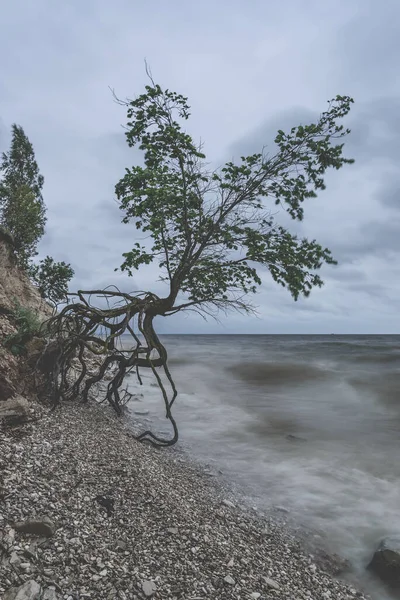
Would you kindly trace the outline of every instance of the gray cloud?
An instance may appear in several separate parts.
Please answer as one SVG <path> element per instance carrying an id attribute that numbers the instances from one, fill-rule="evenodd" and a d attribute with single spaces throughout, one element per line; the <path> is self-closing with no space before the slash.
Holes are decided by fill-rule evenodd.
<path id="1" fill-rule="evenodd" d="M 247 8 L 239 1 L 190 5 L 180 0 L 167 7 L 159 0 L 146 7 L 134 5 L 126 0 L 116 0 L 113 6 L 104 0 L 72 1 L 59 5 L 47 0 L 15 0 L 2 10 L 2 35 L 0 39 L 0 152 L 8 142 L 11 123 L 21 123 L 33 143 L 45 183 L 45 199 L 48 209 L 48 228 L 39 250 L 71 263 L 76 272 L 73 287 L 98 287 L 113 283 L 125 290 L 148 289 L 163 293 L 155 264 L 129 278 L 113 269 L 121 264 L 121 257 L 139 237 L 134 227 L 122 224 L 113 189 L 126 168 L 141 161 L 140 153 L 127 147 L 121 126 L 125 121 L 125 109 L 114 104 L 108 85 L 121 97 L 139 95 L 146 81 L 142 59 L 147 58 L 156 79 L 163 85 L 189 96 L 193 114 L 187 125 L 196 140 L 204 139 L 206 152 L 212 162 L 259 151 L 265 143 L 272 153 L 275 131 L 313 120 L 326 106 L 326 101 L 338 93 L 353 95 L 356 101 L 348 121 L 353 133 L 346 141 L 346 153 L 356 159 L 356 164 L 328 175 L 327 190 L 305 204 L 305 221 L 297 224 L 281 211 L 276 219 L 299 235 L 314 238 L 331 248 L 341 264 L 321 270 L 326 286 L 313 292 L 310 298 L 294 304 L 286 290 L 276 286 L 267 275 L 260 293 L 253 299 L 259 307 L 259 319 L 235 315 L 206 323 L 194 315 L 159 320 L 160 331 L 220 333 L 390 332 L 398 311 L 399 267 L 398 165 L 400 158 L 400 85 L 397 60 L 400 49 L 396 27 L 400 17 L 398 0 L 389 0 L 382 6 L 371 0 L 337 1 L 334 6 L 313 0 L 301 6 L 294 0 L 278 5 L 257 0 Z"/>
<path id="2" fill-rule="evenodd" d="M 378 197 L 382 204 L 386 207 L 398 210 L 400 210 L 400 178 L 393 174 L 391 179 L 386 183 L 384 183 L 378 193 Z"/>

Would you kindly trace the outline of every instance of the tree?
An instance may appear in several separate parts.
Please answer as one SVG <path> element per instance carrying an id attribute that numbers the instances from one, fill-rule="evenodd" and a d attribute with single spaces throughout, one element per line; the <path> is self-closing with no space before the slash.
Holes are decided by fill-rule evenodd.
<path id="1" fill-rule="evenodd" d="M 55 304 L 67 301 L 68 289 L 68 284 L 74 275 L 74 271 L 69 264 L 63 262 L 55 262 L 52 257 L 47 256 L 37 264 L 32 264 L 29 268 L 29 273 L 32 279 L 36 284 L 42 297 Z"/>
<path id="2" fill-rule="evenodd" d="M 13 235 L 18 263 L 22 268 L 27 269 L 29 260 L 37 254 L 37 243 L 43 235 L 46 221 L 46 210 L 42 196 L 42 191 L 44 179 L 39 170 L 32 145 L 21 126 L 14 124 L 12 128 L 12 138 L 10 151 L 3 153 L 0 167 L 2 178 L 0 182 L 0 212 L 1 224 Z"/>
<path id="3" fill-rule="evenodd" d="M 187 98 L 160 87 L 150 77 L 151 83 L 137 99 L 121 102 L 127 109 L 126 139 L 130 147 L 138 146 L 144 152 L 144 166 L 129 168 L 115 187 L 125 223 L 133 222 L 136 229 L 148 237 L 148 244 L 138 241 L 125 254 L 121 269 L 130 275 L 143 265 L 158 261 L 162 279 L 166 284 L 166 295 L 160 297 L 150 292 L 124 294 L 115 290 L 80 291 L 77 296 L 78 301 L 68 306 L 52 322 L 59 336 L 61 346 L 57 377 L 57 398 L 77 394 L 84 376 L 72 390 L 63 384 L 72 357 L 78 350 L 83 372 L 87 371 L 83 352 L 102 348 L 105 354 L 101 370 L 85 382 L 83 398 L 87 398 L 91 386 L 102 378 L 111 366 L 115 367 L 105 397 L 118 412 L 130 395 L 125 391 L 121 396 L 119 390 L 128 371 L 146 366 L 152 369 L 163 394 L 167 417 L 173 425 L 174 437 L 167 441 L 147 431 L 139 436 L 161 446 L 177 442 L 178 431 L 170 410 L 177 394 L 167 363 L 167 352 L 155 332 L 153 323 L 155 316 L 167 316 L 186 310 L 195 310 L 204 316 L 231 309 L 247 312 L 255 310 L 248 298 L 261 284 L 260 268 L 279 284 L 287 288 L 296 301 L 300 295 L 308 296 L 313 287 L 324 284 L 317 272 L 324 263 L 336 264 L 329 250 L 313 240 L 301 239 L 277 223 L 267 204 L 281 206 L 295 220 L 302 220 L 304 215 L 303 202 L 325 189 L 324 175 L 329 168 L 337 169 L 354 161 L 343 156 L 343 138 L 350 132 L 337 122 L 347 115 L 353 100 L 346 96 L 335 96 L 316 123 L 294 127 L 287 133 L 279 129 L 275 141 L 277 152 L 270 157 L 265 151 L 227 163 L 220 169 L 210 171 L 201 148 L 181 126 L 190 116 Z M 116 349 L 115 340 L 124 332 L 130 332 L 137 344 L 130 353 Z M 94 293 L 118 302 L 101 310 L 90 302 Z M 173 392 L 170 398 L 157 368 L 162 367 Z M 94 334 L 100 324 L 107 331 L 105 339 L 96 338 Z M 134 331 L 134 324 L 144 339 L 144 346 Z"/>
<path id="4" fill-rule="evenodd" d="M 68 283 L 73 276 L 74 272 L 70 266 L 64 262 L 55 263 L 53 258 L 48 256 L 36 265 L 32 259 L 38 254 L 37 247 L 39 241 L 45 233 L 46 215 L 46 208 L 43 200 L 42 191 L 44 179 L 39 170 L 32 145 L 21 126 L 14 124 L 12 128 L 12 137 L 10 151 L 2 154 L 0 169 L 2 177 L 0 181 L 0 223 L 12 236 L 18 264 L 31 278 L 38 287 L 42 297 L 54 303 L 65 301 L 68 290 Z"/>

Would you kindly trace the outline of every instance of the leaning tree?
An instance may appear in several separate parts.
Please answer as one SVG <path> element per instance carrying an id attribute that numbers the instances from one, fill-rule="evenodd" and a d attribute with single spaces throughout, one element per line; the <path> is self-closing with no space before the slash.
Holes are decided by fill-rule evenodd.
<path id="1" fill-rule="evenodd" d="M 287 133 L 279 129 L 275 141 L 276 152 L 270 156 L 264 151 L 226 163 L 222 168 L 211 170 L 202 149 L 182 127 L 190 115 L 186 97 L 159 87 L 150 76 L 150 83 L 136 100 L 118 101 L 127 108 L 126 140 L 131 148 L 137 146 L 143 153 L 143 165 L 130 168 L 116 186 L 116 195 L 123 214 L 123 223 L 133 223 L 137 231 L 145 234 L 124 256 L 120 269 L 130 275 L 143 265 L 158 262 L 161 278 L 166 284 L 166 294 L 161 296 L 148 292 L 126 294 L 115 289 L 80 291 L 49 323 L 52 333 L 59 341 L 52 372 L 55 403 L 64 398 L 79 396 L 86 400 L 93 385 L 105 379 L 105 399 L 119 413 L 130 395 L 123 385 L 125 376 L 134 369 L 140 379 L 140 368 L 151 368 L 163 395 L 167 417 L 172 423 L 173 437 L 166 440 L 147 430 L 138 437 L 157 445 L 173 445 L 178 439 L 177 426 L 171 411 L 177 392 L 168 367 L 166 350 L 155 331 L 154 319 L 193 309 L 204 316 L 231 310 L 250 312 L 254 310 L 248 298 L 261 285 L 260 266 L 268 271 L 273 280 L 287 288 L 296 301 L 300 295 L 308 296 L 312 288 L 324 284 L 316 272 L 324 263 L 336 264 L 329 250 L 313 240 L 300 239 L 275 222 L 271 206 L 280 205 L 295 220 L 303 220 L 303 202 L 325 188 L 324 175 L 330 167 L 337 169 L 354 160 L 343 157 L 342 138 L 350 132 L 339 121 L 348 114 L 353 100 L 346 96 L 338 96 L 331 101 L 316 123 L 294 127 Z M 121 349 L 116 342 L 123 333 L 130 333 L 134 342 L 131 350 Z M 100 356 L 99 369 L 87 376 L 89 354 Z M 79 377 L 72 382 L 69 373 L 74 362 L 80 365 Z M 100 306 L 94 299 L 100 296 L 107 301 Z"/>

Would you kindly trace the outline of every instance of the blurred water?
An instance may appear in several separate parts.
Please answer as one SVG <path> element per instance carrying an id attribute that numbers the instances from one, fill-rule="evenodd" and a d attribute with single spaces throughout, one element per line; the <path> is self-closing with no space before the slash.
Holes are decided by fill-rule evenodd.
<path id="1" fill-rule="evenodd" d="M 198 458 L 222 470 L 238 488 L 262 508 L 284 506 L 297 522 L 320 531 L 327 548 L 351 560 L 360 577 L 365 578 L 364 568 L 381 537 L 388 534 L 400 534 L 400 462 L 398 458 L 400 425 L 400 336 L 164 336 L 163 340 L 169 352 L 171 370 L 179 391 L 174 411 L 183 445 Z M 150 373 L 144 372 L 144 386 L 138 391 L 145 395 L 131 410 L 149 410 L 148 418 L 158 430 L 168 431 L 161 398 Z M 379 587 L 373 588 L 376 599 L 390 598 Z M 137 384 L 132 379 L 131 387 L 136 390 Z"/>

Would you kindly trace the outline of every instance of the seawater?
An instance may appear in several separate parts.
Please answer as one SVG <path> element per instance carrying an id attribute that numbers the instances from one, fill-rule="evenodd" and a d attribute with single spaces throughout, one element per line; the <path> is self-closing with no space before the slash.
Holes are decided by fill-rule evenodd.
<path id="1" fill-rule="evenodd" d="M 161 337 L 169 353 L 169 365 L 179 391 L 174 410 L 180 433 L 180 443 L 198 459 L 222 471 L 237 489 L 261 509 L 284 507 L 298 524 L 317 532 L 326 548 L 350 560 L 357 575 L 379 600 L 391 597 L 381 588 L 370 581 L 364 569 L 379 541 L 385 535 L 400 534 L 400 336 L 322 336 L 170 335 Z M 156 431 L 169 432 L 162 399 L 149 371 L 142 371 L 144 385 L 139 389 L 133 378 L 130 382 L 131 390 L 143 393 L 143 397 L 131 405 L 131 412 L 149 410 L 147 417 Z"/>

